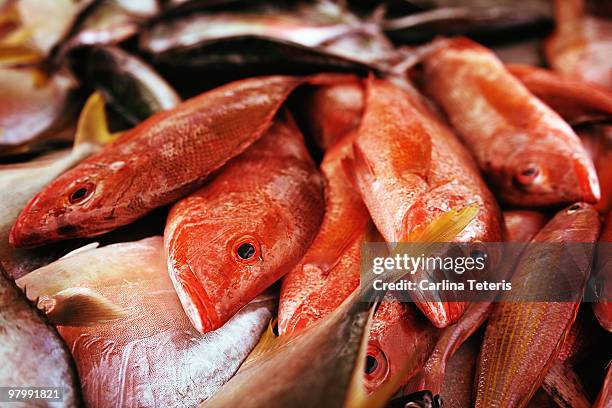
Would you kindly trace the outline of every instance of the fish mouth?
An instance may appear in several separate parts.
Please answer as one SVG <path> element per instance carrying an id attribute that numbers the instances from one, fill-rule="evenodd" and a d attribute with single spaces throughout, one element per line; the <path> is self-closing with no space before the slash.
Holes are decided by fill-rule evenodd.
<path id="1" fill-rule="evenodd" d="M 184 311 L 194 328 L 199 332 L 204 334 L 217 329 L 222 325 L 213 304 L 206 294 L 205 289 L 199 280 L 195 275 L 189 266 L 184 270 L 177 270 L 170 254 L 167 260 L 167 267 L 170 278 L 175 288 L 176 292 Z"/>
<path id="2" fill-rule="evenodd" d="M 27 234 L 24 233 L 24 226 L 21 218 L 18 218 L 15 223 L 10 230 L 8 238 L 9 243 L 12 247 L 17 248 L 38 246 L 44 244 L 46 240 L 44 236 L 41 234 L 34 232 Z"/>

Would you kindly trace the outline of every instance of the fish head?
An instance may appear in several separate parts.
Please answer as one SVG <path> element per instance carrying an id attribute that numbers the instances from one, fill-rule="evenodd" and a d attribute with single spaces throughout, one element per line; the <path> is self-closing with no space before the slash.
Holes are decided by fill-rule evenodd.
<path id="1" fill-rule="evenodd" d="M 254 200 L 251 206 L 239 205 L 242 198 L 239 194 L 214 196 L 210 195 L 192 196 L 177 203 L 169 215 L 165 233 L 168 270 L 184 309 L 194 327 L 202 333 L 218 329 L 249 300 L 264 290 L 280 277 L 279 271 L 285 271 L 292 266 L 289 261 L 300 257 L 306 248 L 293 224 L 271 202 L 264 206 Z"/>
<path id="2" fill-rule="evenodd" d="M 364 384 L 367 391 L 371 392 L 377 389 L 400 373 L 405 372 L 409 377 L 418 366 L 406 368 L 412 361 L 423 360 L 426 356 L 429 346 L 435 335 L 435 330 L 423 316 L 419 315 L 414 306 L 406 303 L 401 303 L 389 296 L 382 302 L 374 317 L 369 336 L 365 367 Z"/>
<path id="3" fill-rule="evenodd" d="M 135 176 L 125 169 L 124 163 L 112 163 L 107 165 L 87 161 L 68 171 L 48 185 L 43 190 L 33 197 L 19 215 L 10 232 L 9 241 L 15 247 L 30 247 L 71 238 L 98 235 L 109 231 L 117 226 L 115 222 L 122 210 L 130 203 L 119 198 L 128 194 Z"/>
<path id="4" fill-rule="evenodd" d="M 593 164 L 585 155 L 567 152 L 565 146 L 527 145 L 525 149 L 517 149 L 507 156 L 503 167 L 501 184 L 504 190 L 503 194 L 508 202 L 519 205 L 551 205 L 581 201 L 594 202 L 598 200 L 600 195 L 600 188 Z"/>

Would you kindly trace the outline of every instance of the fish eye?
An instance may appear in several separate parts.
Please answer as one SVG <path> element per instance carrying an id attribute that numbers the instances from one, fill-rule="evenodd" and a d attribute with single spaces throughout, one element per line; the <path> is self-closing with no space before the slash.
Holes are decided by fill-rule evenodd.
<path id="1" fill-rule="evenodd" d="M 370 375 L 375 372 L 376 368 L 378 367 L 378 363 L 375 357 L 371 355 L 367 355 L 366 359 L 365 372 L 366 374 Z"/>
<path id="2" fill-rule="evenodd" d="M 377 347 L 371 344 L 368 347 L 364 369 L 365 379 L 373 385 L 377 385 L 383 382 L 387 378 L 388 372 L 388 365 L 387 360 L 383 352 Z"/>
<path id="3" fill-rule="evenodd" d="M 541 173 L 540 168 L 537 164 L 533 163 L 528 163 L 520 169 L 515 175 L 515 179 L 519 184 L 524 185 L 528 185 L 533 184 Z"/>
<path id="4" fill-rule="evenodd" d="M 577 212 L 579 210 L 584 208 L 584 205 L 581 203 L 576 203 L 572 205 L 567 209 L 567 213 L 570 214 Z"/>
<path id="5" fill-rule="evenodd" d="M 245 262 L 253 262 L 261 257 L 261 253 L 260 246 L 258 242 L 254 237 L 250 236 L 243 236 L 236 241 L 233 246 L 233 253 L 236 258 L 240 261 Z"/>
<path id="6" fill-rule="evenodd" d="M 68 194 L 68 199 L 71 204 L 76 204 L 81 203 L 91 196 L 95 189 L 94 183 L 86 183 L 77 186 Z"/>

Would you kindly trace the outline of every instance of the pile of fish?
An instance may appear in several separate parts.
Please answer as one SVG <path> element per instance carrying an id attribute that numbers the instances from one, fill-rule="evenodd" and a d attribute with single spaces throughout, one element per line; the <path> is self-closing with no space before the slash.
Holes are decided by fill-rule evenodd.
<path id="1" fill-rule="evenodd" d="M 0 387 L 62 387 L 62 402 L 21 400 L 10 406 L 167 407 L 501 407 L 612 407 L 612 265 L 608 243 L 612 236 L 612 9 L 606 0 L 537 0 L 524 2 L 451 0 L 271 2 L 240 0 L 7 0 L 0 3 L 0 381 Z M 508 277 L 520 297 L 542 292 L 559 279 L 550 263 L 562 256 L 562 244 L 587 243 L 583 266 L 572 275 L 580 295 L 570 301 L 515 301 L 501 293 L 501 302 L 435 300 L 416 290 L 409 303 L 393 294 L 366 303 L 370 282 L 360 271 L 377 253 L 364 243 L 412 243 L 424 254 L 439 242 L 463 243 L 480 252 L 484 243 L 525 243 Z M 405 277 L 398 270 L 383 276 L 388 284 Z"/>

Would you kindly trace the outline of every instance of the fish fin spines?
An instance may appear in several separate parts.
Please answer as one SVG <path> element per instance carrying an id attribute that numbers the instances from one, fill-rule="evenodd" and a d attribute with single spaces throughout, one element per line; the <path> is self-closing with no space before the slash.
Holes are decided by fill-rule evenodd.
<path id="1" fill-rule="evenodd" d="M 53 323 L 66 326 L 90 326 L 118 319 L 125 316 L 125 312 L 119 307 L 97 292 L 87 288 L 67 288 L 51 298 L 41 298 L 37 300 L 37 305 Z"/>

